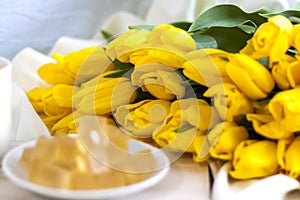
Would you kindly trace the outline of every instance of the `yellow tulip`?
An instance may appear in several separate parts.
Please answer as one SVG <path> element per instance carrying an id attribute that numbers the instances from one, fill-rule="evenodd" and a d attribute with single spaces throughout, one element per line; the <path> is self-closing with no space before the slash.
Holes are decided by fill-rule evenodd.
<path id="1" fill-rule="evenodd" d="M 190 125 L 198 128 L 199 130 L 204 131 L 210 129 L 220 122 L 221 120 L 217 112 L 214 107 L 211 106 L 206 102 L 204 100 L 192 98 L 187 98 L 189 99 L 182 99 L 172 102 L 169 116 L 168 117 L 167 121 L 174 126 L 176 126 L 179 128 L 186 125 Z"/>
<path id="2" fill-rule="evenodd" d="M 68 68 L 65 62 L 60 62 L 56 63 L 51 63 L 45 64 L 38 69 L 38 73 L 40 77 L 48 83 L 51 84 L 65 84 L 74 85 L 75 78 L 71 73 Z"/>
<path id="3" fill-rule="evenodd" d="M 79 114 L 73 112 L 61 119 L 55 124 L 53 126 L 51 129 L 51 135 L 54 135 L 62 133 L 67 134 L 72 134 L 77 133 L 77 127 L 74 125 L 79 123 Z M 75 121 L 76 119 L 76 123 Z"/>
<path id="4" fill-rule="evenodd" d="M 175 27 L 169 24 L 163 24 L 156 26 L 148 35 L 148 40 L 151 46 L 169 50 L 171 51 L 188 52 L 194 50 L 196 50 L 196 44 L 192 37 L 191 37 L 189 33 L 182 29 L 178 28 Z"/>
<path id="5" fill-rule="evenodd" d="M 292 84 L 294 88 L 296 84 L 296 82 L 300 81 L 300 75 L 299 75 L 296 73 L 295 72 L 300 70 L 299 67 L 300 65 L 294 62 L 295 60 L 295 58 L 291 56 L 285 55 L 282 59 L 277 62 L 278 63 L 273 64 L 271 73 L 272 73 L 273 78 L 279 88 L 283 90 L 286 90 L 292 87 Z M 293 71 L 293 73 L 290 72 Z"/>
<path id="6" fill-rule="evenodd" d="M 240 143 L 236 148 L 233 156 L 232 169 L 228 172 L 233 178 L 240 179 L 247 179 L 264 177 L 272 175 L 278 172 L 279 166 L 277 160 L 276 152 L 277 150 L 277 146 L 276 142 L 265 140 L 245 140 Z"/>
<path id="7" fill-rule="evenodd" d="M 292 63 L 288 66 L 287 73 L 287 78 L 292 88 L 295 88 L 300 86 L 300 62 L 299 60 L 297 61 Z"/>
<path id="8" fill-rule="evenodd" d="M 117 59 L 121 61 L 122 62 L 129 62 L 129 57 L 131 53 L 131 51 L 137 48 L 140 48 L 149 46 L 147 36 L 149 33 L 149 31 L 144 29 L 141 30 L 131 29 L 118 37 L 112 41 L 107 45 L 106 52 L 108 56 L 109 56 L 111 60 Z"/>
<path id="9" fill-rule="evenodd" d="M 69 53 L 65 56 L 59 54 L 55 54 L 52 56 L 56 59 L 57 63 L 52 63 L 46 64 L 40 67 L 38 71 L 39 76 L 43 79 L 50 84 L 67 84 L 72 85 L 76 84 L 78 85 L 82 82 L 90 79 L 102 73 L 102 72 L 111 70 L 115 68 L 115 67 L 112 63 L 107 57 L 102 47 L 92 47 L 86 48 L 81 50 Z"/>
<path id="10" fill-rule="evenodd" d="M 245 95 L 251 99 L 261 99 L 266 98 L 273 88 L 274 88 L 275 84 L 270 72 L 262 65 L 258 62 L 249 56 L 242 54 L 236 54 L 229 57 L 229 62 L 226 66 L 226 72 L 230 78 Z"/>
<path id="11" fill-rule="evenodd" d="M 290 38 L 290 42 L 293 47 L 298 51 L 297 56 L 298 58 L 300 54 L 299 51 L 300 53 L 300 24 L 295 24 L 297 25 L 294 25 L 292 29 L 292 33 Z"/>
<path id="12" fill-rule="evenodd" d="M 181 152 L 186 152 L 191 153 L 193 154 L 193 158 L 195 162 L 201 162 L 205 161 L 209 158 L 209 154 L 202 156 L 201 152 L 202 146 L 204 143 L 206 137 L 205 132 L 201 131 L 198 129 L 194 127 L 192 127 L 186 130 L 179 130 L 178 127 L 169 124 L 165 126 L 164 126 L 162 130 L 157 133 L 153 134 L 153 138 L 156 143 L 157 144 L 161 147 L 165 148 L 169 150 Z"/>
<path id="13" fill-rule="evenodd" d="M 43 104 L 42 99 L 45 93 L 46 93 L 53 89 L 51 88 L 34 88 L 26 93 L 28 98 L 30 101 L 33 107 L 37 113 L 42 113 L 43 111 Z"/>
<path id="14" fill-rule="evenodd" d="M 213 147 L 210 152 L 211 157 L 224 160 L 231 160 L 233 156 L 233 153 L 237 145 L 244 140 L 248 139 L 249 137 L 248 133 L 245 127 L 241 126 L 239 126 L 234 122 L 230 122 L 226 121 L 218 124 L 208 133 L 207 139 L 213 146 Z"/>
<path id="15" fill-rule="evenodd" d="M 168 114 L 169 114 L 171 102 L 164 100 L 145 100 L 134 104 L 122 105 L 118 107 L 114 116 L 117 122 L 128 131 L 132 134 L 139 137 L 145 137 L 150 136 L 161 129 L 165 122 Z"/>
<path id="16" fill-rule="evenodd" d="M 300 105 L 299 101 L 300 97 L 300 88 L 294 88 L 296 89 L 292 89 L 279 92 L 270 100 L 269 105 L 269 110 L 272 115 L 276 121 L 280 122 L 280 129 L 283 129 L 287 131 L 294 132 L 300 131 Z"/>
<path id="17" fill-rule="evenodd" d="M 76 84 L 79 85 L 79 84 L 97 76 L 106 71 L 110 71 L 116 68 L 115 67 L 115 66 L 107 56 L 103 47 L 89 47 L 91 48 L 87 48 L 77 51 L 73 52 L 69 54 L 64 57 L 64 60 L 68 67 L 73 77 L 76 77 Z"/>
<path id="18" fill-rule="evenodd" d="M 184 55 L 179 52 L 173 51 L 157 48 L 152 47 L 150 48 L 141 48 L 133 50 L 130 56 L 130 62 L 134 64 L 136 68 L 137 67 L 142 66 L 146 64 L 162 64 L 172 68 L 177 69 L 182 67 L 182 65 L 185 61 Z"/>
<path id="19" fill-rule="evenodd" d="M 279 139 L 277 143 L 277 159 L 280 166 L 281 171 L 286 168 L 285 161 L 285 155 L 286 151 L 290 145 L 291 143 L 294 139 L 295 138 L 294 135 L 288 138 L 280 139 Z"/>
<path id="20" fill-rule="evenodd" d="M 57 84 L 50 88 L 35 88 L 28 92 L 27 91 L 27 95 L 34 108 L 39 114 L 42 119 L 48 128 L 51 130 L 52 126 L 58 122 L 61 119 L 68 115 L 72 112 L 73 106 L 72 97 L 78 88 L 74 86 L 63 84 Z"/>
<path id="21" fill-rule="evenodd" d="M 293 26 L 289 19 L 281 15 L 270 17 L 267 22 L 259 26 L 254 35 L 248 42 L 248 44 L 239 52 L 248 55 L 255 59 L 269 57 L 271 63 L 277 62 L 279 58 L 281 58 L 289 48 L 289 38 L 291 34 Z"/>
<path id="22" fill-rule="evenodd" d="M 206 135 L 205 135 L 207 130 L 210 129 L 220 122 L 220 119 L 217 114 L 213 107 L 209 106 L 205 101 L 198 99 L 192 98 L 187 99 L 183 99 L 174 101 L 171 105 L 170 112 L 166 119 L 166 123 L 160 131 L 156 132 L 152 136 L 154 140 L 159 146 L 168 148 L 177 151 L 184 151 L 193 153 L 195 161 L 201 161 L 206 159 L 210 156 L 208 154 L 202 155 L 201 151 Z"/>
<path id="23" fill-rule="evenodd" d="M 261 135 L 272 139 L 282 139 L 287 138 L 293 135 L 294 133 L 288 130 L 283 127 L 280 121 L 274 119 L 272 115 L 268 114 L 258 114 L 250 113 L 248 114 L 247 115 L 247 120 L 252 122 L 252 125 L 255 131 Z"/>
<path id="24" fill-rule="evenodd" d="M 196 50 L 188 53 L 184 56 L 186 60 L 182 67 L 183 69 L 183 74 L 190 79 L 202 85 L 209 86 L 219 83 L 227 82 L 231 83 L 232 81 L 228 76 L 226 72 L 225 67 L 228 61 L 227 61 L 229 53 L 223 51 L 218 49 L 202 49 L 200 50 Z"/>
<path id="25" fill-rule="evenodd" d="M 42 100 L 44 111 L 44 113 L 48 116 L 53 116 L 63 114 L 69 114 L 72 110 L 72 100 L 71 102 L 74 87 L 68 85 L 58 84 L 54 86 L 53 86 L 52 90 L 50 90 L 43 95 Z"/>
<path id="26" fill-rule="evenodd" d="M 143 91 L 147 91 L 155 97 L 160 99 L 171 100 L 175 98 L 175 96 L 178 98 L 182 98 L 185 93 L 185 85 L 182 83 L 184 82 L 181 76 L 173 69 L 169 67 L 163 65 L 157 64 L 149 64 L 134 68 L 134 70 L 131 75 L 132 84 L 141 87 Z"/>
<path id="27" fill-rule="evenodd" d="M 300 150 L 299 148 L 300 144 L 300 137 L 298 136 L 293 139 L 293 140 L 289 145 L 284 153 L 283 158 L 284 165 L 282 167 L 282 171 L 283 169 L 284 173 L 293 178 L 299 178 L 300 172 L 300 156 L 299 158 Z"/>
<path id="28" fill-rule="evenodd" d="M 239 90 L 235 85 L 229 83 L 226 83 L 222 84 L 218 84 L 214 85 L 207 90 L 204 94 L 204 96 L 212 97 L 214 100 L 214 105 L 219 114 L 223 120 L 230 121 L 238 121 L 242 115 L 244 115 L 253 111 L 253 107 L 251 101 L 241 92 Z"/>
<path id="29" fill-rule="evenodd" d="M 87 114 L 92 114 L 105 115 L 110 114 L 115 111 L 117 107 L 131 103 L 135 100 L 136 96 L 136 90 L 135 86 L 133 86 L 128 78 L 122 78 L 124 77 L 116 78 L 108 78 L 99 76 L 83 84 L 79 90 L 73 97 L 73 104 L 76 109 L 80 112 Z M 104 76 L 110 73 L 110 72 L 104 74 Z"/>

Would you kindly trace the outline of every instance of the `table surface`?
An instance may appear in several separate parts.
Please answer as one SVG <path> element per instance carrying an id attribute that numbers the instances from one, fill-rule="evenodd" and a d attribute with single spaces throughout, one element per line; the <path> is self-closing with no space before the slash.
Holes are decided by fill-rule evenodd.
<path id="1" fill-rule="evenodd" d="M 204 200 L 209 199 L 209 185 L 208 168 L 206 164 L 195 163 L 189 155 L 184 155 L 181 157 L 171 165 L 171 169 L 167 177 L 158 184 L 151 188 L 142 192 L 117 199 L 120 200 L 137 200 L 141 199 L 146 200 L 150 199 L 161 200 L 180 200 L 184 199 L 191 200 Z M 50 198 L 40 196 L 33 193 L 17 186 L 6 178 L 2 170 L 0 170 L 0 199 L 11 200 L 19 200 L 23 199 L 38 200 L 45 200 Z M 11 148 L 19 144 L 14 142 L 10 144 L 10 148 Z"/>

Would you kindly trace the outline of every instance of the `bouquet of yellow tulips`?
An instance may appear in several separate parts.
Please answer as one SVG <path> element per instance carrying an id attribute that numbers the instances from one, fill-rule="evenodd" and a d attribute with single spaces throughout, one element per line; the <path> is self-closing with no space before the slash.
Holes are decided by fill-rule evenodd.
<path id="1" fill-rule="evenodd" d="M 147 25 L 130 26 L 128 31 L 118 36 L 110 37 L 107 46 L 91 47 L 65 55 L 54 54 L 53 56 L 57 62 L 42 65 L 37 73 L 52 87 L 44 88 L 35 88 L 27 93 L 33 106 L 53 135 L 60 133 L 78 133 L 76 128 L 83 115 L 99 115 L 113 118 L 117 126 L 135 138 L 144 140 L 173 151 L 192 153 L 195 162 L 206 162 L 209 158 L 232 162 L 232 168 L 229 173 L 233 178 L 244 179 L 266 177 L 280 172 L 296 179 L 300 179 L 300 136 L 300 64 L 300 12 L 295 10 L 278 13 L 272 13 L 263 9 L 253 13 L 246 13 L 236 6 L 230 5 L 220 5 L 212 8 L 203 13 L 193 22 L 180 22 L 155 26 Z"/>

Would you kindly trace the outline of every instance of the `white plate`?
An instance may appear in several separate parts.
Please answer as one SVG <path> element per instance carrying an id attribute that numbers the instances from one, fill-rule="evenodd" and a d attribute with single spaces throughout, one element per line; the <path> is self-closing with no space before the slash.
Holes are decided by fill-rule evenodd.
<path id="1" fill-rule="evenodd" d="M 30 147 L 35 146 L 36 140 L 29 142 L 23 144 L 11 150 L 4 156 L 2 164 L 2 168 L 6 176 L 13 182 L 19 186 L 26 189 L 30 191 L 41 195 L 59 199 L 104 199 L 120 197 L 131 194 L 139 192 L 153 186 L 159 182 L 168 174 L 170 165 L 168 157 L 161 151 L 158 152 L 158 149 L 152 146 L 145 143 L 140 142 L 133 140 L 130 141 L 130 145 L 131 150 L 138 149 L 149 149 L 153 152 L 155 151 L 154 155 L 157 162 L 166 167 L 163 168 L 152 176 L 145 180 L 140 182 L 125 186 L 107 189 L 91 190 L 70 190 L 60 189 L 42 186 L 34 183 L 27 180 L 27 173 L 20 163 L 19 161 L 25 147 Z"/>

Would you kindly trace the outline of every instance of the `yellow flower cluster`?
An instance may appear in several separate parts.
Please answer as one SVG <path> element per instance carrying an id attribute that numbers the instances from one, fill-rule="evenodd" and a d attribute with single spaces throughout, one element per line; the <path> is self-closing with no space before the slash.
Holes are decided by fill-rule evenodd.
<path id="1" fill-rule="evenodd" d="M 274 16 L 260 26 L 246 45 L 239 53 L 231 53 L 218 49 L 198 49 L 195 41 L 188 32 L 170 25 L 158 25 L 152 30 L 140 29 L 132 29 L 113 40 L 105 47 L 93 47 L 65 55 L 53 55 L 58 62 L 44 65 L 38 71 L 41 77 L 54 87 L 48 88 L 36 88 L 28 92 L 28 96 L 33 105 L 53 134 L 60 133 L 76 133 L 76 125 L 82 115 L 102 115 L 111 116 L 121 128 L 137 138 L 149 137 L 160 146 L 174 151 L 191 152 L 196 162 L 203 162 L 210 158 L 233 162 L 230 176 L 240 179 L 263 177 L 281 172 L 296 178 L 300 177 L 300 165 L 297 159 L 299 138 L 297 134 L 300 130 L 300 53 L 300 25 L 294 25 L 284 16 Z M 249 130 L 249 125 L 255 130 L 254 136 L 260 135 L 259 139 L 253 139 L 253 131 Z M 120 69 L 117 64 L 132 66 Z M 267 66 L 263 65 L 261 60 L 267 60 Z M 247 127 L 243 122 L 248 121 Z"/>

